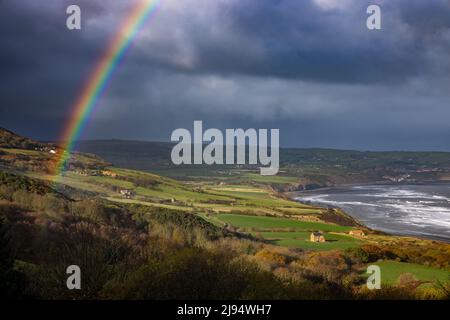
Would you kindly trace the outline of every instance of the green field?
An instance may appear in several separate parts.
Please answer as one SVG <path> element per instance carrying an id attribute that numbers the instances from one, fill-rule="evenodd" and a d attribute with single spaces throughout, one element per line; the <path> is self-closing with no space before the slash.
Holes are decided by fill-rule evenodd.
<path id="1" fill-rule="evenodd" d="M 32 150 L 23 149 L 9 148 L 0 148 L 0 151 L 4 152 L 8 154 L 17 155 L 28 155 L 39 156 L 44 154 L 43 152 Z"/>
<path id="2" fill-rule="evenodd" d="M 60 183 L 76 188 L 99 193 L 115 202 L 125 202 L 119 192 L 122 189 L 130 190 L 133 194 L 131 201 L 126 201 L 151 206 L 169 207 L 175 209 L 202 212 L 231 213 L 284 215 L 308 215 L 317 216 L 321 215 L 321 209 L 283 198 L 271 193 L 271 191 L 262 187 L 247 185 L 222 185 L 216 182 L 212 183 L 205 182 L 199 183 L 181 183 L 173 179 L 133 170 L 110 167 L 106 170 L 118 175 L 114 177 L 108 176 L 83 174 L 74 172 L 66 172 L 65 176 L 60 178 Z M 51 179 L 50 176 L 41 175 L 41 176 L 30 173 L 29 175 L 38 178 Z M 162 203 L 170 205 L 166 206 Z"/>
<path id="3" fill-rule="evenodd" d="M 264 238 L 272 241 L 276 244 L 282 246 L 298 248 L 304 249 L 319 250 L 345 249 L 357 247 L 363 242 L 359 240 L 350 236 L 337 234 L 327 233 L 325 234 L 326 242 L 322 243 L 310 242 L 309 240 L 310 232 L 264 232 L 260 233 Z"/>
<path id="4" fill-rule="evenodd" d="M 382 284 L 392 285 L 397 283 L 397 281 L 400 275 L 406 273 L 410 273 L 414 275 L 418 280 L 427 281 L 433 282 L 438 281 L 444 282 L 450 280 L 450 272 L 443 270 L 427 266 L 416 264 L 393 261 L 384 261 L 372 263 L 379 266 L 381 270 L 381 278 Z"/>
<path id="5" fill-rule="evenodd" d="M 258 173 L 247 173 L 242 175 L 242 179 L 245 180 L 247 179 L 251 181 L 267 183 L 283 184 L 294 183 L 298 182 L 298 178 L 294 176 L 283 176 L 279 175 L 269 176 L 262 175 Z"/>
<path id="6" fill-rule="evenodd" d="M 349 227 L 317 222 L 303 221 L 284 218 L 280 218 L 263 216 L 255 216 L 232 214 L 219 214 L 218 219 L 239 228 L 269 229 L 279 229 L 277 228 L 293 229 L 309 231 L 321 230 L 327 232 L 347 232 L 353 228 Z"/>
<path id="7" fill-rule="evenodd" d="M 183 183 L 169 178 L 128 169 L 110 167 L 105 169 L 112 175 L 67 172 L 60 182 L 76 188 L 98 193 L 107 200 L 118 203 L 137 204 L 176 210 L 194 212 L 208 221 L 220 227 L 228 224 L 241 229 L 241 231 L 259 235 L 276 245 L 315 250 L 344 249 L 359 246 L 361 240 L 345 235 L 352 228 L 329 223 L 313 221 L 321 216 L 322 209 L 304 204 L 281 197 L 273 190 L 252 184 L 226 184 L 215 181 L 210 181 Z M 326 243 L 316 243 L 308 241 L 310 232 L 320 230 L 325 233 Z M 261 179 L 274 179 L 279 183 L 290 180 L 288 177 L 261 177 Z M 121 189 L 131 190 L 132 194 L 128 199 L 119 194 Z M 259 179 L 259 175 L 246 174 L 245 179 Z M 304 220 L 289 218 L 295 216 L 304 218 Z"/>
<path id="8" fill-rule="evenodd" d="M 139 195 L 152 197 L 156 197 L 162 199 L 169 199 L 173 198 L 179 200 L 189 203 L 198 202 L 204 202 L 218 200 L 224 200 L 222 201 L 231 200 L 228 198 L 223 196 L 197 192 L 178 186 L 165 185 L 161 185 L 155 188 L 151 188 L 137 187 L 134 191 Z"/>
<path id="9" fill-rule="evenodd" d="M 235 186 L 231 187 L 225 186 L 227 187 L 208 187 L 208 192 L 223 196 L 224 195 L 228 196 L 234 199 L 239 199 L 241 204 L 248 206 L 252 206 L 261 207 L 261 206 L 273 208 L 281 208 L 289 210 L 294 209 L 309 209 L 305 212 L 300 211 L 292 211 L 293 214 L 312 213 L 320 213 L 320 210 L 316 209 L 311 209 L 311 206 L 306 205 L 295 201 L 292 201 L 271 195 L 268 191 L 260 188 L 253 188 L 240 186 L 240 187 Z"/>
<path id="10" fill-rule="evenodd" d="M 214 216 L 215 222 L 220 221 L 245 230 L 250 232 L 256 236 L 261 236 L 265 239 L 270 241 L 274 244 L 282 246 L 306 249 L 317 250 L 345 249 L 359 246 L 362 242 L 362 240 L 343 234 L 336 234 L 335 232 L 347 233 L 352 228 L 343 226 L 318 222 L 304 221 L 282 218 L 262 216 L 256 216 L 233 214 L 219 214 Z M 326 241 L 321 243 L 309 242 L 310 233 L 317 230 L 323 231 Z"/>
<path id="11" fill-rule="evenodd" d="M 126 181 L 109 177 L 97 176 L 85 176 L 70 172 L 68 172 L 65 177 L 69 177 L 79 182 L 83 182 L 87 184 L 92 184 L 108 186 L 113 186 L 122 188 L 126 189 L 130 189 L 134 187 L 133 183 Z"/>

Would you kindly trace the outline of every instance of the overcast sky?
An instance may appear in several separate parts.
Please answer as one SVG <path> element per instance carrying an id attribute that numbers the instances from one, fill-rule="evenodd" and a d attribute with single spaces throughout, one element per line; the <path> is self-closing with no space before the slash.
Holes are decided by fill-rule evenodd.
<path id="1" fill-rule="evenodd" d="M 450 150 L 450 2 L 446 0 L 161 0 L 158 9 L 146 24 L 115 73 L 83 135 L 83 139 L 113 138 L 168 141 L 173 130 L 181 127 L 192 129 L 193 120 L 203 120 L 204 127 L 233 128 L 279 128 L 282 146 L 324 147 L 371 150 Z M 69 116 L 71 107 L 93 68 L 134 1 L 126 0 L 0 0 L 0 125 L 21 134 L 44 140 L 56 140 Z M 382 30 L 371 31 L 366 28 L 366 9 L 369 4 L 379 4 L 382 10 Z M 69 31 L 66 27 L 66 9 L 69 4 L 78 4 L 82 11 L 82 30 Z"/>

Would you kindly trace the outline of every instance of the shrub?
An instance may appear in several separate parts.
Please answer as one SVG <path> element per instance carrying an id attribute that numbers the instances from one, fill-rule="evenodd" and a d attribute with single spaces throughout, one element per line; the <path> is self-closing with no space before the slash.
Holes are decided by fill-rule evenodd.
<path id="1" fill-rule="evenodd" d="M 276 252 L 274 252 L 266 248 L 265 248 L 255 254 L 255 257 L 262 260 L 279 265 L 285 265 L 287 261 L 285 256 L 280 254 Z"/>
<path id="2" fill-rule="evenodd" d="M 151 259 L 144 265 L 124 278 L 111 280 L 102 292 L 102 296 L 106 298 L 137 299 L 212 299 L 275 298 L 282 295 L 282 284 L 270 273 L 260 271 L 257 266 L 246 261 L 233 259 L 228 253 L 214 253 L 201 249 L 187 248 L 168 254 L 164 259 L 158 260 Z"/>

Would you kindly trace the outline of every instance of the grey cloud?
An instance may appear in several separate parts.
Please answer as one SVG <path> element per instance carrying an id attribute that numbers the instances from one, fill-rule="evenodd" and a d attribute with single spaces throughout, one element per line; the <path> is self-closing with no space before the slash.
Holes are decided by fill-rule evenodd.
<path id="1" fill-rule="evenodd" d="M 450 149 L 446 138 L 450 132 L 446 119 L 450 116 L 448 91 L 450 64 L 450 6 L 448 1 L 438 0 L 427 1 L 409 0 L 376 1 L 382 6 L 383 31 L 368 31 L 365 26 L 367 1 L 349 0 L 321 1 L 269 0 L 231 0 L 221 1 L 199 0 L 167 1 L 161 0 L 160 7 L 141 32 L 122 63 L 116 71 L 108 89 L 100 101 L 83 138 L 100 138 L 167 139 L 174 128 L 192 126 L 192 120 L 201 119 L 210 127 L 276 127 L 281 129 L 282 142 L 288 145 L 375 149 L 392 148 L 403 149 Z M 70 32 L 65 27 L 65 7 L 73 1 L 55 0 L 40 2 L 28 0 L 0 1 L 0 125 L 40 139 L 55 139 L 66 121 L 76 96 L 132 3 L 128 1 L 78 0 L 84 18 L 82 32 Z"/>

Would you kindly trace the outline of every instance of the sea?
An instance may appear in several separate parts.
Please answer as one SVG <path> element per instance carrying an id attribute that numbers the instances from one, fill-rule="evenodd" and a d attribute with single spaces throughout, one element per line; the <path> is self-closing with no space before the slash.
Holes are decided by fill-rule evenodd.
<path id="1" fill-rule="evenodd" d="M 391 234 L 417 236 L 450 242 L 450 184 L 438 183 L 434 184 L 396 185 L 364 185 L 330 188 L 298 193 L 295 198 L 299 201 L 324 206 L 340 208 L 353 217 L 370 228 L 386 232 Z"/>

